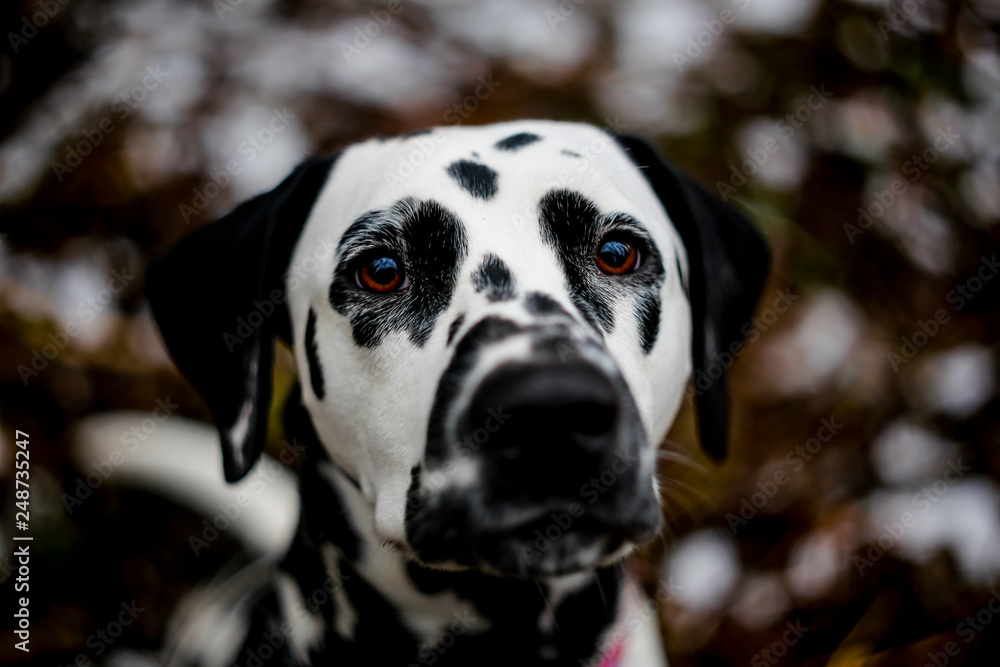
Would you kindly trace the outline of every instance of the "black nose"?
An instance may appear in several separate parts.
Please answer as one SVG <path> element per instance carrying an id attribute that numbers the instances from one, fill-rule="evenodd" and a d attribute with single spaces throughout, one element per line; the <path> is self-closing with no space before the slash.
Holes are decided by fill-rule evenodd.
<path id="1" fill-rule="evenodd" d="M 494 371 L 481 382 L 468 408 L 462 429 L 484 456 L 518 464 L 518 477 L 522 482 L 535 475 L 550 478 L 554 469 L 575 478 L 574 472 L 592 471 L 599 461 L 614 451 L 619 427 L 620 395 L 606 374 L 586 363 L 545 363 L 541 364 L 509 364 Z"/>

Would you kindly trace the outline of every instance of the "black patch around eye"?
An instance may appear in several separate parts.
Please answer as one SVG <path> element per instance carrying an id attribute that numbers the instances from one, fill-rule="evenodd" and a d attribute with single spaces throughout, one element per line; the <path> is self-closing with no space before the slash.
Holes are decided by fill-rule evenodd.
<path id="1" fill-rule="evenodd" d="M 484 165 L 465 160 L 460 160 L 451 164 L 447 169 L 447 173 L 464 189 L 477 198 L 488 200 L 496 195 L 498 175 L 495 171 Z"/>
<path id="2" fill-rule="evenodd" d="M 349 318 L 355 343 L 363 347 L 375 347 L 392 331 L 406 331 L 414 345 L 423 346 L 429 338 L 437 319 L 450 302 L 461 263 L 467 252 L 464 227 L 455 215 L 436 202 L 405 199 L 388 210 L 371 211 L 358 218 L 343 235 L 338 246 L 339 261 L 329 293 L 330 303 L 337 312 Z M 355 259 L 358 255 L 375 248 L 392 250 L 401 258 L 409 280 L 409 287 L 395 292 L 375 293 L 358 289 L 354 282 Z"/>
<path id="3" fill-rule="evenodd" d="M 612 306 L 613 293 L 604 288 L 593 274 L 593 254 L 600 232 L 599 212 L 594 204 L 579 193 L 567 190 L 553 190 L 543 196 L 539 204 L 539 210 L 543 239 L 554 248 L 568 280 L 571 298 L 586 320 L 599 332 L 610 333 L 614 326 Z"/>
<path id="4" fill-rule="evenodd" d="M 586 320 L 600 333 L 611 333 L 615 326 L 613 304 L 625 301 L 639 309 L 640 337 L 646 354 L 651 350 L 657 336 L 659 317 L 659 293 L 664 277 L 662 261 L 659 253 L 638 222 L 628 215 L 620 213 L 600 214 L 596 205 L 577 192 L 566 190 L 552 190 L 543 197 L 538 206 L 543 239 L 554 248 L 567 278 L 571 300 Z M 596 267 L 594 253 L 599 243 L 609 233 L 628 235 L 636 244 L 643 259 L 638 269 L 625 274 L 610 276 L 602 274 Z"/>
<path id="5" fill-rule="evenodd" d="M 514 151 L 541 140 L 540 136 L 534 133 L 522 132 L 510 136 L 496 143 L 495 148 L 505 151 Z"/>
<path id="6" fill-rule="evenodd" d="M 513 279 L 508 268 L 503 261 L 494 255 L 488 255 L 473 275 L 472 279 L 477 292 L 485 292 L 487 297 L 491 302 L 508 301 L 514 297 Z"/>
<path id="7" fill-rule="evenodd" d="M 450 346 L 461 327 L 464 322 L 465 317 L 464 314 L 456 318 L 449 327 L 448 334 L 447 342 Z"/>
<path id="8" fill-rule="evenodd" d="M 578 158 L 582 157 L 580 153 L 568 149 L 564 149 L 560 151 L 560 153 L 569 157 Z"/>
<path id="9" fill-rule="evenodd" d="M 525 307 L 530 314 L 539 315 L 568 314 L 567 312 L 556 300 L 549 296 L 538 292 L 533 292 L 528 295 L 525 302 Z"/>
<path id="10" fill-rule="evenodd" d="M 317 345 L 315 340 L 316 320 L 316 315 L 314 310 L 310 307 L 308 315 L 305 336 L 305 348 L 309 369 L 311 386 L 316 397 L 322 400 L 325 395 L 325 386 L 322 368 L 318 355 Z"/>

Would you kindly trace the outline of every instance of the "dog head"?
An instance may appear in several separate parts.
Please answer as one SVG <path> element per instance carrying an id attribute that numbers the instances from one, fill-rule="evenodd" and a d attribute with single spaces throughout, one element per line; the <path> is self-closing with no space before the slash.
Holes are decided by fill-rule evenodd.
<path id="1" fill-rule="evenodd" d="M 302 399 L 331 460 L 357 485 L 372 509 L 374 532 L 422 562 L 443 567 L 471 567 L 511 575 L 555 574 L 611 562 L 654 534 L 661 523 L 654 453 L 678 411 L 689 377 L 736 341 L 755 304 L 769 261 L 762 239 L 748 222 L 662 159 L 641 139 L 612 136 L 586 124 L 528 121 L 480 127 L 442 129 L 351 145 L 335 158 L 305 162 L 274 189 L 184 239 L 151 269 L 148 288 L 156 320 L 178 365 L 208 404 L 220 429 L 227 479 L 245 476 L 264 446 L 271 395 L 270 376 L 275 335 L 290 343 L 303 386 Z M 701 444 L 715 458 L 725 454 L 728 392 L 721 376 L 696 397 Z"/>

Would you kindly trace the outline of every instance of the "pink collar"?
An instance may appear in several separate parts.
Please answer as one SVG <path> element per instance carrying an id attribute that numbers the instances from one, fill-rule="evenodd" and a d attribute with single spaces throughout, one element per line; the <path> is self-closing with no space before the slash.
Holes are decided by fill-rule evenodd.
<path id="1" fill-rule="evenodd" d="M 600 667 L 620 667 L 622 658 L 624 653 L 624 641 L 618 641 L 605 652 L 603 660 L 600 664 Z"/>

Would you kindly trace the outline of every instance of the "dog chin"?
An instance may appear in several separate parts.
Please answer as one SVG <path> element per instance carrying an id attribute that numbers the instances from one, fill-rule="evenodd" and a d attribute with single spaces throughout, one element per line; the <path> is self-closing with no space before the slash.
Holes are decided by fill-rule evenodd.
<path id="1" fill-rule="evenodd" d="M 560 576 L 611 565 L 621 560 L 642 543 L 653 537 L 659 528 L 659 524 L 646 526 L 639 534 L 586 519 L 571 527 L 563 527 L 547 519 L 529 522 L 513 529 L 480 532 L 472 544 L 468 545 L 458 557 L 429 561 L 417 555 L 416 560 L 432 568 L 449 570 L 474 569 L 496 576 L 525 579 Z"/>
<path id="2" fill-rule="evenodd" d="M 599 565 L 612 553 L 619 550 L 623 545 L 620 537 L 611 535 L 598 535 L 566 533 L 559 540 L 550 542 L 534 535 L 503 538 L 484 541 L 474 553 L 479 569 L 500 576 L 520 578 L 536 578 L 563 575 L 590 569 Z"/>

